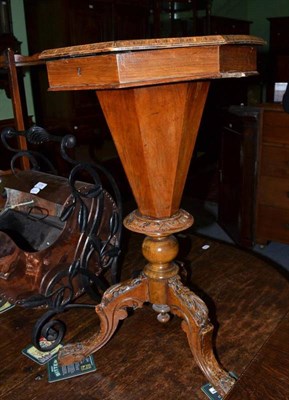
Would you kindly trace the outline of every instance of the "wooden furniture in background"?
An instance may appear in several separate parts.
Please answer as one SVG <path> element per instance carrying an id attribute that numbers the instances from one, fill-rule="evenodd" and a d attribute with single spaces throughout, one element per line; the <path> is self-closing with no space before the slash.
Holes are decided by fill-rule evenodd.
<path id="1" fill-rule="evenodd" d="M 269 241 L 275 241 L 289 244 L 289 192 L 288 188 L 289 166 L 289 114 L 284 112 L 281 104 L 262 104 L 257 107 L 231 107 L 225 118 L 222 139 L 222 144 L 220 156 L 220 182 L 219 215 L 218 219 L 220 224 L 238 244 L 250 247 L 257 243 L 265 244 Z M 231 151 L 227 151 L 230 147 Z"/>
<path id="2" fill-rule="evenodd" d="M 223 127 L 220 140 L 219 173 L 218 219 L 218 222 L 236 243 L 246 247 L 253 247 L 255 236 L 256 202 L 257 194 L 258 156 L 262 110 L 253 107 L 231 106 L 227 111 L 223 113 Z"/>
<path id="3" fill-rule="evenodd" d="M 284 17 L 278 17 L 268 18 L 270 25 L 269 62 L 268 79 L 269 81 L 267 91 L 267 101 L 271 103 L 274 99 L 274 84 L 277 82 L 289 82 L 289 44 L 288 40 L 289 30 L 289 15 Z"/>
<path id="4" fill-rule="evenodd" d="M 229 391 L 234 381 L 215 359 L 211 339 L 213 327 L 209 321 L 207 307 L 201 299 L 182 284 L 178 274 L 178 267 L 173 261 L 178 252 L 178 243 L 173 234 L 191 226 L 193 219 L 189 213 L 179 208 L 183 190 L 211 78 L 256 75 L 256 46 L 264 43 L 261 39 L 245 36 L 234 37 L 209 36 L 203 37 L 110 42 L 43 51 L 39 58 L 46 61 L 50 90 L 54 91 L 73 90 L 95 90 L 101 105 L 137 203 L 138 209 L 125 218 L 124 224 L 129 229 L 146 235 L 142 248 L 144 256 L 148 262 L 140 276 L 109 289 L 104 295 L 101 303 L 95 307 L 101 322 L 101 330 L 84 342 L 64 347 L 59 354 L 59 362 L 68 364 L 82 359 L 101 348 L 111 337 L 117 328 L 118 322 L 127 316 L 126 307 L 141 308 L 146 301 L 152 303 L 160 322 L 168 322 L 170 312 L 182 318 L 192 353 L 199 367 L 216 388 L 223 394 Z"/>
<path id="5" fill-rule="evenodd" d="M 15 55 L 13 50 L 8 49 L 6 53 L 7 65 L 8 74 L 9 78 L 9 84 L 10 90 L 16 129 L 21 131 L 25 129 L 25 119 L 27 124 L 28 118 L 26 104 L 26 99 L 24 99 L 24 84 L 21 79 L 22 93 L 22 99 L 21 96 L 20 87 L 18 77 L 19 77 L 15 61 Z M 27 147 L 26 139 L 22 137 L 17 139 L 19 148 L 24 150 L 28 148 Z M 23 158 L 23 168 L 25 169 L 29 168 L 29 162 L 27 158 Z"/>
<path id="6" fill-rule="evenodd" d="M 263 114 L 263 120 L 262 133 L 260 145 L 260 163 L 258 187 L 256 225 L 256 243 L 265 243 L 270 240 L 285 243 L 289 243 L 289 188 L 288 184 L 289 172 L 289 115 L 283 109 L 281 104 L 262 104 Z"/>
<path id="7" fill-rule="evenodd" d="M 12 22 L 11 9 L 10 0 L 0 0 L 0 52 L 8 48 L 13 49 L 16 53 L 20 53 L 20 48 L 21 42 L 17 40 L 17 39 L 13 34 L 13 27 Z"/>
<path id="8" fill-rule="evenodd" d="M 28 117 L 26 107 L 26 101 L 23 101 L 24 97 L 24 88 L 22 71 L 16 68 L 14 53 L 20 53 L 20 46 L 21 42 L 18 41 L 13 34 L 11 12 L 10 0 L 6 1 L 0 1 L 0 89 L 4 89 L 8 98 L 11 98 L 14 117 L 12 125 L 19 130 L 23 130 Z M 26 142 L 24 138 L 19 138 L 18 141 L 19 148 L 23 149 L 27 148 Z M 23 159 L 22 164 L 24 168 L 28 168 L 28 164 L 27 159 Z M 3 168 L 0 163 L 0 169 Z"/>
<path id="9" fill-rule="evenodd" d="M 209 21 L 210 27 L 209 33 L 213 35 L 220 34 L 250 34 L 250 26 L 252 23 L 251 21 L 225 17 L 220 16 L 210 15 Z M 205 29 L 207 29 L 208 19 L 207 17 L 202 17 L 197 21 L 198 25 L 198 32 L 202 32 Z"/>
<path id="10" fill-rule="evenodd" d="M 14 117 L 13 127 L 20 131 L 25 130 L 29 121 L 31 122 L 27 114 L 25 92 L 21 68 L 44 64 L 43 61 L 39 60 L 37 54 L 31 56 L 24 56 L 17 54 L 11 49 L 7 49 L 4 55 L 0 55 L 0 67 L 5 74 L 7 74 L 9 86 L 5 88 L 11 98 Z M 17 140 L 19 149 L 27 149 L 26 139 L 20 136 Z M 25 169 L 29 169 L 29 162 L 27 158 L 23 157 L 21 166 Z"/>
<path id="11" fill-rule="evenodd" d="M 33 54 L 49 48 L 53 48 L 112 40 L 139 39 L 154 37 L 205 35 L 210 33 L 217 34 L 250 34 L 250 22 L 227 18 L 211 16 L 211 0 L 183 0 L 175 2 L 156 0 L 66 0 L 24 0 L 25 14 L 29 54 Z M 72 133 L 76 135 L 78 144 L 101 148 L 105 140 L 111 140 L 110 133 L 97 99 L 92 92 L 81 92 L 77 91 L 51 94 L 47 91 L 48 85 L 45 67 L 32 70 L 32 86 L 37 125 L 43 126 L 49 131 Z M 230 82 L 212 82 L 206 111 L 209 120 L 213 120 L 218 112 L 215 107 L 233 104 L 247 103 L 247 83 L 230 80 Z M 215 125 L 212 127 L 205 125 L 201 134 L 205 136 L 204 141 L 213 136 Z M 180 10 L 185 9 L 186 17 Z M 174 14 L 176 19 L 168 19 Z M 50 32 L 53 25 L 53 36 Z M 178 12 L 174 13 L 175 8 Z"/>
<path id="12" fill-rule="evenodd" d="M 140 1 L 134 0 L 73 0 L 24 0 L 25 14 L 29 54 L 35 54 L 45 49 L 120 39 L 132 39 L 149 37 L 149 0 Z M 48 131 L 67 132 L 75 134 L 77 138 L 78 144 L 97 142 L 102 143 L 104 137 L 109 136 L 109 131 L 102 113 L 96 96 L 91 92 L 72 92 L 52 94 L 48 92 L 48 84 L 46 71 L 45 67 L 32 70 L 32 86 L 37 125 L 45 127 Z M 53 26 L 53 34 L 51 34 L 51 26 Z"/>
<path id="13" fill-rule="evenodd" d="M 166 36 L 174 37 L 175 36 L 189 36 L 190 31 L 190 35 L 205 34 L 209 35 L 211 32 L 210 24 L 211 20 L 211 12 L 212 0 L 183 0 L 175 1 L 151 0 L 152 14 L 152 32 L 155 38 L 164 37 L 164 29 L 166 32 Z M 200 11 L 206 15 L 202 18 L 203 24 L 198 23 L 200 19 L 199 14 Z M 168 20 L 169 22 L 169 29 L 165 29 L 162 27 L 163 23 Z M 180 18 L 185 11 L 186 15 Z"/>
<path id="14" fill-rule="evenodd" d="M 248 100 L 248 90 L 253 80 L 258 82 L 259 76 L 245 80 L 236 79 L 224 80 L 212 80 L 209 93 L 200 130 L 196 147 L 196 151 L 206 154 L 212 165 L 217 162 L 219 154 L 219 143 L 222 126 L 220 122 L 220 115 L 224 107 L 228 107 L 233 104 L 247 104 Z M 212 35 L 218 34 L 222 35 L 243 34 L 249 35 L 251 22 L 249 21 L 210 15 L 210 30 Z M 206 18 L 200 18 L 198 21 L 198 33 L 202 32 L 206 26 Z"/>
<path id="15" fill-rule="evenodd" d="M 28 118 L 26 106 L 26 100 L 23 101 L 24 93 L 24 86 L 22 76 L 22 72 L 18 73 L 15 61 L 15 55 L 12 49 L 8 48 L 5 53 L 5 54 L 0 57 L 0 68 L 6 72 L 8 78 L 9 86 L 6 90 L 11 98 L 14 117 L 14 122 L 13 124 L 17 130 L 25 130 L 25 123 L 27 123 Z M 17 141 L 19 148 L 23 150 L 27 149 L 26 139 L 20 136 Z M 29 162 L 27 158 L 22 158 L 22 166 L 25 170 L 29 168 Z"/>

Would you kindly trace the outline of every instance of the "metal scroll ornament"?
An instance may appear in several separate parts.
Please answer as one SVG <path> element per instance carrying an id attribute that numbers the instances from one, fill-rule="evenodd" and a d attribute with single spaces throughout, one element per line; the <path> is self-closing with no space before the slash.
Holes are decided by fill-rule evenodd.
<path id="1" fill-rule="evenodd" d="M 54 317 L 72 308 L 95 308 L 96 303 L 100 301 L 103 292 L 111 285 L 119 282 L 118 259 L 120 250 L 122 211 L 120 194 L 116 182 L 110 173 L 100 165 L 74 161 L 69 154 L 76 144 L 75 136 L 69 135 L 61 137 L 50 134 L 42 128 L 34 126 L 26 131 L 18 132 L 11 128 L 3 130 L 1 136 L 2 142 L 6 148 L 14 153 L 11 162 L 11 170 L 14 176 L 12 180 L 6 179 L 6 188 L 12 181 L 24 185 L 25 177 L 31 180 L 41 178 L 49 180 L 54 186 L 61 185 L 58 189 L 59 197 L 63 196 L 63 191 L 68 190 L 68 195 L 60 208 L 58 204 L 54 208 L 50 207 L 51 201 L 35 196 L 30 200 L 33 204 L 29 206 L 29 202 L 25 196 L 26 204 L 22 210 L 16 210 L 23 214 L 21 218 L 31 218 L 35 213 L 39 216 L 38 220 L 44 223 L 49 217 L 60 230 L 60 234 L 55 236 L 55 242 L 46 248 L 42 243 L 37 249 L 30 253 L 18 248 L 19 259 L 26 260 L 24 268 L 33 270 L 34 264 L 39 269 L 38 276 L 33 272 L 40 283 L 38 288 L 34 292 L 29 289 L 25 290 L 25 281 L 23 293 L 13 293 L 13 270 L 9 276 L 9 289 L 3 290 L 0 283 L 1 297 L 20 305 L 31 308 L 42 307 L 46 309 L 35 325 L 32 336 L 34 346 L 43 351 L 49 351 L 60 343 L 65 335 L 66 327 L 63 322 Z M 52 141 L 60 144 L 61 157 L 72 165 L 68 178 L 59 178 L 49 159 L 39 152 L 30 150 L 19 151 L 9 144 L 10 139 L 23 135 L 29 144 L 38 145 Z M 1 219 L 7 218 L 7 208 L 12 208 L 11 201 L 15 199 L 15 193 L 21 193 L 20 189 L 14 191 L 7 189 L 8 193 L 6 206 L 0 215 L 0 232 L 1 230 Z M 16 162 L 22 157 L 27 157 L 31 165 L 31 170 L 18 172 L 16 168 Z M 83 304 L 77 301 L 82 293 L 88 294 L 95 304 Z M 109 183 L 111 194 L 103 188 L 100 174 Z M 46 175 L 37 175 L 42 165 L 47 167 L 50 172 Z M 43 348 L 40 343 L 43 337 L 50 342 Z M 42 204 L 49 204 L 48 211 Z M 55 204 L 60 201 L 56 197 Z"/>

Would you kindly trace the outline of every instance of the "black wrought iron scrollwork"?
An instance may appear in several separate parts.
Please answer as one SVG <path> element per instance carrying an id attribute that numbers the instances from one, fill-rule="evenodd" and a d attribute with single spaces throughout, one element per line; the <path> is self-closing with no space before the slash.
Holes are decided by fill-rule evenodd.
<path id="1" fill-rule="evenodd" d="M 12 147 L 9 143 L 12 138 L 16 138 L 21 136 L 25 137 L 28 143 L 37 145 L 42 144 L 51 140 L 60 141 L 62 137 L 51 135 L 42 128 L 35 125 L 25 131 L 17 131 L 13 128 L 9 127 L 3 129 L 1 133 L 1 140 L 5 148 L 14 153 L 16 153 L 12 157 L 10 163 L 11 170 L 15 172 L 15 165 L 17 160 L 27 156 L 31 164 L 31 169 L 36 170 L 40 170 L 39 160 L 42 160 L 46 165 L 51 173 L 56 174 L 57 172 L 55 168 L 48 158 L 44 156 L 41 152 L 29 150 L 20 150 L 17 148 Z"/>
<path id="2" fill-rule="evenodd" d="M 45 277 L 42 291 L 21 301 L 22 306 L 32 308 L 45 306 L 46 310 L 36 323 L 33 331 L 32 338 L 34 346 L 43 351 L 47 351 L 57 346 L 62 340 L 65 334 L 65 324 L 54 317 L 72 308 L 93 307 L 97 304 L 82 304 L 77 302 L 79 295 L 86 292 L 95 303 L 99 302 L 104 291 L 112 284 L 118 282 L 118 266 L 117 262 L 120 251 L 120 247 L 122 224 L 122 213 L 121 196 L 117 185 L 112 175 L 102 165 L 75 161 L 67 152 L 77 144 L 74 135 L 66 135 L 62 137 L 49 134 L 44 128 L 34 126 L 25 131 L 16 131 L 11 128 L 4 129 L 1 134 L 1 141 L 7 149 L 15 153 L 11 160 L 11 169 L 16 174 L 15 161 L 21 157 L 27 157 L 30 161 L 32 170 L 40 170 L 39 160 L 45 163 L 51 173 L 56 172 L 50 160 L 38 151 L 24 150 L 20 151 L 9 144 L 11 137 L 24 136 L 29 144 L 38 145 L 52 141 L 60 143 L 60 151 L 62 158 L 73 166 L 67 179 L 71 193 L 59 216 L 60 221 L 67 224 L 75 220 L 79 235 L 73 259 L 57 266 L 48 273 Z M 112 196 L 104 189 L 101 181 L 100 174 L 104 174 L 110 185 Z M 52 344 L 43 348 L 39 341 L 43 336 Z M 110 277 L 109 282 L 105 271 L 110 269 Z M 82 180 L 82 176 L 86 176 L 85 185 Z"/>

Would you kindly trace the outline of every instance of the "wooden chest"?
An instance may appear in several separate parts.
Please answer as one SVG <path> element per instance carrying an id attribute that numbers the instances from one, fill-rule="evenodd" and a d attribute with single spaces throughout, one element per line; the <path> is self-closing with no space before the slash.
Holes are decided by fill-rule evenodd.
<path id="1" fill-rule="evenodd" d="M 257 164 L 261 121 L 263 112 L 258 108 L 239 106 L 231 106 L 224 116 L 221 138 L 221 146 L 219 168 L 220 173 L 219 188 L 218 217 L 218 222 L 235 242 L 244 247 L 250 247 L 254 245 L 255 232 L 254 230 L 256 214 L 257 180 L 258 168 Z"/>
<path id="2" fill-rule="evenodd" d="M 237 243 L 243 246 L 250 247 L 257 243 L 264 244 L 270 241 L 289 243 L 289 114 L 284 112 L 281 104 L 263 104 L 256 107 L 231 107 L 224 118 L 220 159 L 219 221 L 221 225 L 233 239 Z"/>
<path id="3" fill-rule="evenodd" d="M 264 106 L 262 138 L 260 149 L 260 161 L 256 217 L 256 242 L 260 243 L 264 243 L 270 240 L 282 242 L 289 242 L 289 114 L 284 112 L 281 105 L 270 104 Z"/>

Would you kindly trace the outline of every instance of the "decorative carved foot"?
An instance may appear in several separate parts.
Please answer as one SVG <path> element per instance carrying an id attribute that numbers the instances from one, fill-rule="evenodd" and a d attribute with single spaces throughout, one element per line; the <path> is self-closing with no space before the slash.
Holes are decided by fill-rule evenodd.
<path id="1" fill-rule="evenodd" d="M 86 341 L 79 343 L 68 345 L 61 349 L 58 356 L 59 363 L 62 365 L 68 365 L 82 360 L 102 347 L 108 342 L 114 333 L 120 320 L 127 318 L 127 308 L 130 307 L 136 309 L 142 307 L 144 302 L 149 301 L 148 287 L 147 278 L 142 274 L 137 278 L 129 280 L 120 284 L 117 284 L 109 288 L 104 294 L 101 303 L 96 306 L 95 310 L 100 320 L 100 328 L 98 332 Z"/>
<path id="2" fill-rule="evenodd" d="M 179 276 L 168 279 L 168 304 L 172 313 L 182 318 L 182 328 L 187 335 L 190 348 L 196 362 L 209 381 L 221 395 L 225 395 L 234 386 L 235 381 L 226 371 L 221 368 L 215 357 L 212 346 L 212 341 L 213 325 L 209 322 L 208 315 L 208 310 L 204 302 L 194 293 L 182 284 Z"/>

